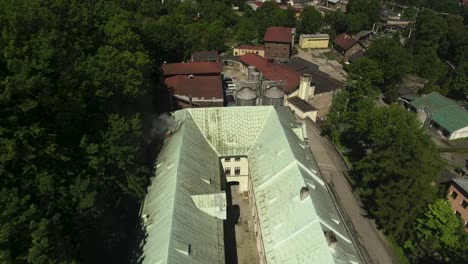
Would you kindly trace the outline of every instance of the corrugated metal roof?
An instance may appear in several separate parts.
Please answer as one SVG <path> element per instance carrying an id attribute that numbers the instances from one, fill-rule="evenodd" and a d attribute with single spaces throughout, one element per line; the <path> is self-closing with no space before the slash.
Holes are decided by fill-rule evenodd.
<path id="1" fill-rule="evenodd" d="M 434 92 L 413 101 L 409 103 L 417 109 L 425 109 L 429 111 L 431 115 L 431 119 L 451 133 L 462 128 L 468 126 L 468 111 L 459 106 L 453 101 L 443 96 L 436 92 Z"/>
<path id="2" fill-rule="evenodd" d="M 142 214 L 148 214 L 147 229 L 148 235 L 144 248 L 144 263 L 224 263 L 222 221 L 209 215 L 216 215 L 211 209 L 221 203 L 215 200 L 208 200 L 203 207 L 210 209 L 210 214 L 196 207 L 192 197 L 199 195 L 219 193 L 219 157 L 246 155 L 249 160 L 250 172 L 267 263 L 344 263 L 359 262 L 355 249 L 336 209 L 310 150 L 303 141 L 302 131 L 293 114 L 287 107 L 258 106 L 254 107 L 210 108 L 187 109 L 176 112 L 176 121 L 183 121 L 180 129 L 168 139 L 158 159 L 156 174 L 146 199 Z M 337 244 L 334 248 L 330 247 L 323 232 L 332 230 L 337 238 Z M 188 244 L 196 253 L 196 257 L 183 253 Z M 308 190 L 308 198 L 301 199 L 301 189 Z M 207 178 L 212 178 L 213 184 L 207 184 Z"/>

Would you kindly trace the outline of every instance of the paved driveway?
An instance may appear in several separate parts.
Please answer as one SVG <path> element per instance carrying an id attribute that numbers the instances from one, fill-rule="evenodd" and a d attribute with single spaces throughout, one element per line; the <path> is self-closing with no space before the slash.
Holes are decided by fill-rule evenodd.
<path id="1" fill-rule="evenodd" d="M 353 193 L 351 188 L 347 182 L 342 172 L 348 169 L 331 143 L 325 138 L 321 136 L 318 126 L 309 120 L 306 120 L 309 146 L 325 179 L 334 190 L 343 213 L 350 223 L 350 228 L 361 245 L 362 250 L 367 259 L 367 262 L 378 264 L 383 264 L 398 263 L 398 259 L 394 254 L 392 250 L 386 241 L 382 233 L 376 229 L 375 224 L 369 219 L 365 217 L 366 213 L 357 197 Z"/>

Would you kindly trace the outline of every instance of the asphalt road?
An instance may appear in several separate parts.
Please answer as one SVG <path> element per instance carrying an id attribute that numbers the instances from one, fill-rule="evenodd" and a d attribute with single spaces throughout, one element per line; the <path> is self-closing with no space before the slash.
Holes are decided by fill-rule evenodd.
<path id="1" fill-rule="evenodd" d="M 361 203 L 354 193 L 343 175 L 343 171 L 347 171 L 348 168 L 332 144 L 325 138 L 320 135 L 320 131 L 316 124 L 309 120 L 306 120 L 309 146 L 316 160 L 324 178 L 328 182 L 330 187 L 334 190 L 343 213 L 348 220 L 348 224 L 350 228 L 359 242 L 362 252 L 364 252 L 367 262 L 378 264 L 383 264 L 398 263 L 398 259 L 386 241 L 382 233 L 376 229 L 375 224 L 369 218 L 365 217 L 366 211 L 361 207 Z"/>

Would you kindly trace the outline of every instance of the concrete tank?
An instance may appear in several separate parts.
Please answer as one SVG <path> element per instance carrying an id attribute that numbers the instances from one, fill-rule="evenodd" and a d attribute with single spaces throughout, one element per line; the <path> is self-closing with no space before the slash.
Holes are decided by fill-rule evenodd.
<path id="1" fill-rule="evenodd" d="M 262 101 L 262 105 L 266 106 L 267 105 L 278 106 L 282 106 L 283 104 L 285 93 L 284 91 L 277 87 L 271 87 L 265 91 Z"/>
<path id="2" fill-rule="evenodd" d="M 248 80 L 252 80 L 252 73 L 255 72 L 256 72 L 256 67 L 251 65 L 252 66 L 248 66 L 247 69 L 247 74 Z"/>
<path id="3" fill-rule="evenodd" d="M 256 104 L 257 94 L 251 89 L 247 87 L 242 87 L 236 94 L 236 102 L 237 106 L 255 106 Z"/>
<path id="4" fill-rule="evenodd" d="M 251 79 L 249 80 L 254 81 L 259 81 L 260 77 L 260 73 L 256 71 L 255 71 L 251 73 Z"/>

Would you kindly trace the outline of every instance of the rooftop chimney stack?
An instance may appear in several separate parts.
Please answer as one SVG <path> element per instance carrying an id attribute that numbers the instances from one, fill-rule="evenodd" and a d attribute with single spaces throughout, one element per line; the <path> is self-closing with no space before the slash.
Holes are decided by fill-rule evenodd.
<path id="1" fill-rule="evenodd" d="M 309 99 L 310 91 L 310 86 L 311 78 L 309 74 L 302 74 L 300 77 L 300 81 L 299 92 L 298 97 L 306 101 Z"/>

